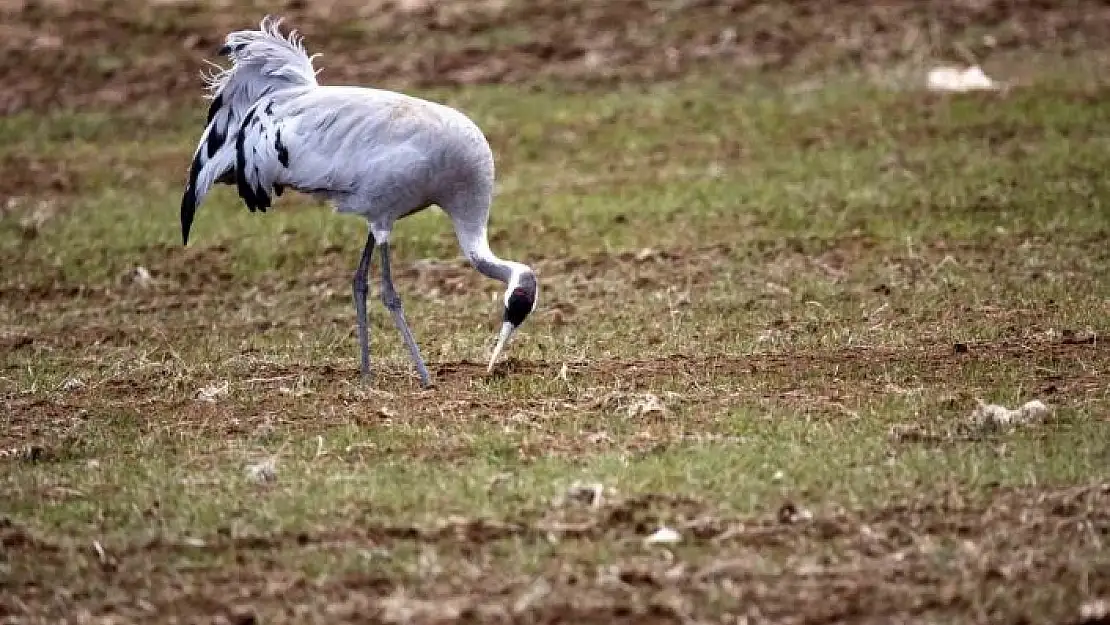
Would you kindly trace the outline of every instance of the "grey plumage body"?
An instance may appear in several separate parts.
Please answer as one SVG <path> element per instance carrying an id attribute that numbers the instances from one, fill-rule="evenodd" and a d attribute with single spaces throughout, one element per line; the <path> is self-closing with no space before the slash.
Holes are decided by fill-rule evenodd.
<path id="1" fill-rule="evenodd" d="M 473 237 L 485 229 L 494 183 L 494 159 L 483 133 L 471 120 L 454 109 L 414 97 L 377 89 L 323 86 L 309 89 L 280 92 L 272 96 L 272 117 L 276 119 L 274 136 L 279 132 L 288 152 L 289 167 L 275 169 L 269 182 L 320 195 L 336 203 L 339 212 L 366 216 L 377 239 L 386 237 L 394 221 L 433 204 L 443 207 L 457 227 Z M 262 135 L 257 141 L 266 141 L 270 136 Z M 357 155 L 357 162 L 343 162 Z"/>
<path id="2" fill-rule="evenodd" d="M 309 58 L 295 35 L 281 37 L 277 23 L 266 18 L 259 30 L 230 33 L 225 48 L 235 65 L 208 79 L 214 98 L 181 204 L 182 233 L 186 243 L 195 211 L 214 183 L 235 184 L 248 209 L 265 211 L 286 187 L 333 201 L 338 212 L 361 215 L 369 222 L 368 238 L 355 273 L 353 287 L 363 375 L 369 375 L 368 334 L 365 306 L 368 274 L 373 250 L 379 248 L 382 265 L 382 299 L 403 336 L 424 386 L 431 381 L 407 322 L 390 274 L 389 239 L 395 221 L 435 204 L 451 218 L 463 254 L 483 274 L 506 283 L 505 322 L 489 368 L 513 331 L 536 306 L 538 286 L 533 271 L 525 265 L 496 257 L 488 246 L 487 225 L 494 186 L 494 158 L 484 134 L 472 120 L 454 108 L 396 92 L 360 87 L 318 85 Z"/>

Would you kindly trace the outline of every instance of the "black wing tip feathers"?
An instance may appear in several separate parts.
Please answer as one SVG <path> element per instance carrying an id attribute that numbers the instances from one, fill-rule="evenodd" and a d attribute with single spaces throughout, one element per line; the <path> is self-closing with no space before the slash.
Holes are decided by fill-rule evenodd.
<path id="1" fill-rule="evenodd" d="M 192 183 L 186 189 L 182 199 L 180 210 L 180 216 L 181 230 L 183 246 L 187 246 L 191 229 L 191 225 L 195 214 L 195 193 Z"/>
<path id="2" fill-rule="evenodd" d="M 214 125 L 211 128 L 207 141 L 207 153 L 209 159 L 213 158 L 226 141 L 226 133 L 222 132 Z"/>
<path id="3" fill-rule="evenodd" d="M 222 109 L 224 101 L 223 100 L 223 94 L 221 93 L 215 96 L 209 107 L 206 120 L 206 126 L 210 125 L 218 112 Z"/>
<path id="4" fill-rule="evenodd" d="M 200 153 L 198 152 L 191 163 L 188 180 L 182 199 L 180 207 L 180 220 L 182 235 L 183 245 L 187 245 L 192 222 L 193 222 L 196 210 L 196 183 L 201 170 Z"/>
<path id="5" fill-rule="evenodd" d="M 259 211 L 264 212 L 272 205 L 272 199 L 262 186 L 252 186 L 246 175 L 247 168 L 245 138 L 248 127 L 256 120 L 258 110 L 256 106 L 250 110 L 244 118 L 236 138 L 236 164 L 235 168 L 237 189 L 240 197 L 251 212 Z M 257 178 L 257 167 L 255 167 L 256 174 Z"/>
<path id="6" fill-rule="evenodd" d="M 235 166 L 237 191 L 249 209 L 253 212 L 253 200 L 251 191 L 245 175 L 246 160 L 245 159 L 245 131 L 248 124 L 253 118 L 255 112 L 253 108 L 247 112 L 240 126 L 236 138 L 236 164 Z"/>
<path id="7" fill-rule="evenodd" d="M 282 166 L 288 168 L 289 166 L 289 154 L 287 149 L 281 139 L 281 133 L 280 128 L 276 131 L 275 144 L 275 151 L 276 149 L 278 159 Z"/>

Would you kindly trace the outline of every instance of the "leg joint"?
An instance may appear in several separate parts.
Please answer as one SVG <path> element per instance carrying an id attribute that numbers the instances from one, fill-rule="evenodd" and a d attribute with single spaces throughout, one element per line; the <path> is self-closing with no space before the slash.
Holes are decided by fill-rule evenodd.
<path id="1" fill-rule="evenodd" d="M 401 299 L 397 293 L 387 290 L 383 290 L 381 294 L 381 301 L 386 308 L 391 311 L 400 311 L 404 308 Z"/>

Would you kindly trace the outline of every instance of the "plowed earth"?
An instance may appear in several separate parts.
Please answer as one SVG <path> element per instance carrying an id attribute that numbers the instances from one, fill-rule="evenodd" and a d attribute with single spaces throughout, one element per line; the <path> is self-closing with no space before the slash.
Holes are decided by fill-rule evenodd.
<path id="1" fill-rule="evenodd" d="M 86 491 L 52 467 L 111 468 L 113 455 L 85 441 L 90 424 L 120 419 L 134 437 L 118 462 L 140 461 L 152 441 L 177 445 L 167 461 L 174 486 L 219 462 L 182 450 L 192 441 L 257 440 L 275 428 L 298 440 L 357 426 L 396 437 L 325 453 L 303 464 L 307 475 L 401 462 L 465 468 L 477 455 L 490 454 L 474 431 L 520 434 L 505 454 L 525 469 L 609 452 L 627 462 L 686 445 L 722 444 L 713 419 L 738 408 L 812 417 L 815 427 L 847 427 L 878 402 L 928 397 L 901 420 L 926 422 L 914 436 L 891 436 L 882 448 L 892 461 L 933 446 L 957 457 L 971 443 L 1001 457 L 1012 452 L 1004 435 L 954 428 L 985 387 L 1005 385 L 1069 411 L 1106 410 L 1110 348 L 1092 333 L 1051 331 L 1038 314 L 1068 316 L 1056 310 L 1000 310 L 974 302 L 953 313 L 957 321 L 1002 327 L 995 340 L 938 343 L 923 335 L 894 344 L 769 349 L 727 356 L 716 350 L 578 359 L 552 348 L 552 357 L 511 357 L 491 379 L 480 361 L 429 358 L 437 387 L 418 391 L 403 357 L 378 363 L 374 391 L 358 385 L 346 303 L 351 256 L 325 253 L 288 283 L 269 273 L 248 285 L 232 274 L 220 246 L 181 251 L 152 246 L 133 259 L 153 272 L 154 284 L 139 288 L 131 276 L 86 284 L 20 247 L 6 250 L 0 298 L 9 325 L 0 328 L 0 383 L 6 415 L 0 435 L 8 494 L 22 502 L 22 514 L 7 516 L 0 500 L 0 622 L 439 623 L 760 623 L 1110 622 L 1094 600 L 1110 596 L 1110 488 L 1101 476 L 1017 488 L 992 482 L 914 484 L 873 506 L 785 488 L 753 512 L 682 494 L 607 493 L 435 518 L 433 504 L 423 502 L 426 521 L 414 521 L 402 502 L 333 511 L 321 518 L 255 520 L 246 527 L 168 509 L 159 495 L 137 494 L 133 510 L 92 513 L 100 497 L 119 499 L 119 484 Z M 749 1 L 289 2 L 276 8 L 324 54 L 322 81 L 413 87 L 553 84 L 568 91 L 710 74 L 740 81 L 747 71 L 810 75 L 842 68 L 883 68 L 965 56 L 1011 62 L 1022 55 L 1094 53 L 1110 39 L 1110 8 L 1103 2 L 753 2 Z M 140 127 L 156 126 L 168 110 L 198 104 L 199 71 L 229 30 L 255 25 L 264 8 L 241 3 L 8 1 L 0 3 L 0 112 L 28 115 L 74 109 L 131 113 Z M 729 251 L 707 247 L 664 250 L 653 261 L 615 254 L 538 261 L 541 273 L 580 276 L 582 284 L 552 288 L 553 303 L 536 312 L 551 327 L 586 323 L 612 302 L 599 283 L 711 287 Z M 0 157 L 0 196 L 70 198 L 93 187 L 89 164 L 65 155 L 4 152 Z M 221 318 L 221 337 L 333 335 L 343 358 L 278 358 L 267 345 L 219 346 L 212 318 Z M 414 290 L 448 299 L 485 284 L 460 264 L 404 269 L 396 277 Z M 842 268 L 880 254 L 845 235 L 826 257 Z M 231 401 L 198 402 L 197 388 L 232 379 Z M 220 357 L 209 369 L 175 353 L 187 341 Z M 684 536 L 680 545 L 644 547 L 643 539 L 665 525 Z M 665 412 L 637 406 L 638 393 L 676 391 Z M 66 382 L 49 388 L 21 385 L 31 364 Z M 618 411 L 623 432 L 597 431 L 590 420 Z M 794 317 L 773 329 L 803 334 L 813 328 Z M 185 168 L 175 157 L 141 164 L 150 170 Z M 987 246 L 960 257 L 988 263 L 999 249 Z M 792 268 L 773 250 L 751 262 Z M 952 250 L 921 250 L 935 269 Z M 11 273 L 26 257 L 36 264 L 24 279 Z M 737 437 L 735 454 L 755 453 L 755 443 Z M 586 423 L 569 430 L 552 423 L 552 415 Z M 1105 247 L 1103 231 L 1074 246 Z M 76 501 L 77 521 L 52 512 Z M 810 511 L 790 496 L 823 502 Z M 27 242 L 39 236 L 34 224 L 23 226 Z M 319 284 L 335 285 L 338 292 L 319 297 Z M 472 314 L 458 325 L 478 325 L 486 318 Z M 378 319 L 375 338 L 393 331 Z M 998 271 L 1021 264 L 1006 256 Z"/>
<path id="2" fill-rule="evenodd" d="M 15 526 L 0 527 L 0 540 L 17 572 L 36 572 L 7 602 L 12 615 L 32 608 L 43 617 L 96 620 L 96 615 L 111 614 L 114 622 L 142 622 L 165 615 L 203 614 L 217 622 L 540 622 L 544 623 L 825 622 L 1024 622 L 1028 611 L 1057 608 L 1077 587 L 1096 595 L 1110 592 L 1110 568 L 1090 565 L 1084 554 L 1100 546 L 1110 532 L 1110 489 L 1104 486 L 1063 489 L 997 490 L 986 501 L 968 502 L 954 495 L 859 512 L 822 514 L 798 522 L 795 506 L 786 501 L 774 517 L 734 517 L 694 499 L 651 496 L 528 511 L 507 519 L 451 519 L 429 526 L 357 524 L 329 531 L 237 536 L 221 533 L 205 539 L 158 539 L 89 545 L 43 539 Z M 313 576 L 289 570 L 288 563 L 310 558 L 386 554 L 401 544 L 419 547 L 430 559 L 443 558 L 449 571 L 421 580 L 364 572 Z M 526 543 L 590 551 L 600 544 L 620 555 L 616 564 L 597 566 L 588 557 L 546 560 L 532 576 L 511 577 L 481 563 L 495 561 L 499 546 Z M 691 537 L 687 549 L 704 555 L 677 559 L 664 547 L 645 553 L 639 544 L 662 522 Z M 192 571 L 189 561 L 218 558 L 226 566 Z M 786 565 L 772 564 L 770 554 L 790 553 Z M 1008 587 L 1036 589 L 1015 600 Z M 76 602 L 82 606 L 76 613 L 58 607 Z"/>
<path id="3" fill-rule="evenodd" d="M 136 103 L 194 98 L 198 88 L 197 72 L 213 57 L 227 31 L 256 26 L 262 11 L 281 14 L 306 35 L 326 70 L 320 79 L 328 83 L 375 84 L 393 88 L 488 83 L 530 83 L 550 79 L 568 86 L 668 79 L 700 71 L 739 73 L 752 69 L 808 73 L 840 67 L 882 67 L 926 61 L 1006 58 L 1006 52 L 1049 50 L 1059 53 L 1087 52 L 1110 39 L 1110 8 L 1095 0 L 1055 3 L 1024 0 L 881 2 L 814 0 L 774 3 L 739 0 L 504 1 L 435 1 L 431 0 L 286 2 L 281 6 L 175 0 L 168 2 L 74 2 L 70 0 L 8 0 L 0 5 L 1 111 L 9 113 L 58 106 L 100 106 L 135 107 Z"/>

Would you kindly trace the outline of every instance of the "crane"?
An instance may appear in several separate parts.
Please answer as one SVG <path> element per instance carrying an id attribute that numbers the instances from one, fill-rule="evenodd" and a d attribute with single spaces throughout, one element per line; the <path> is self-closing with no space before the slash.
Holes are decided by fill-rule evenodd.
<path id="1" fill-rule="evenodd" d="M 280 30 L 281 19 L 265 16 L 258 29 L 229 32 L 219 54 L 230 58 L 232 65 L 204 76 L 210 102 L 205 128 L 193 156 L 180 207 L 183 246 L 187 245 L 196 210 L 215 184 L 234 185 L 250 212 L 265 212 L 287 188 L 329 201 L 337 213 L 360 215 L 368 221 L 368 236 L 352 280 L 362 378 L 370 378 L 370 364 L 367 313 L 368 280 L 373 252 L 378 249 L 381 267 L 381 299 L 402 337 L 424 388 L 432 383 L 391 277 L 389 237 L 396 221 L 437 204 L 450 218 L 463 254 L 479 273 L 506 284 L 501 328 L 487 369 L 490 373 L 513 333 L 536 308 L 539 287 L 534 270 L 525 264 L 499 258 L 489 247 L 487 228 L 494 187 L 494 158 L 484 133 L 468 116 L 449 106 L 400 93 L 367 87 L 320 85 L 301 36 L 294 30 L 284 37 Z"/>

